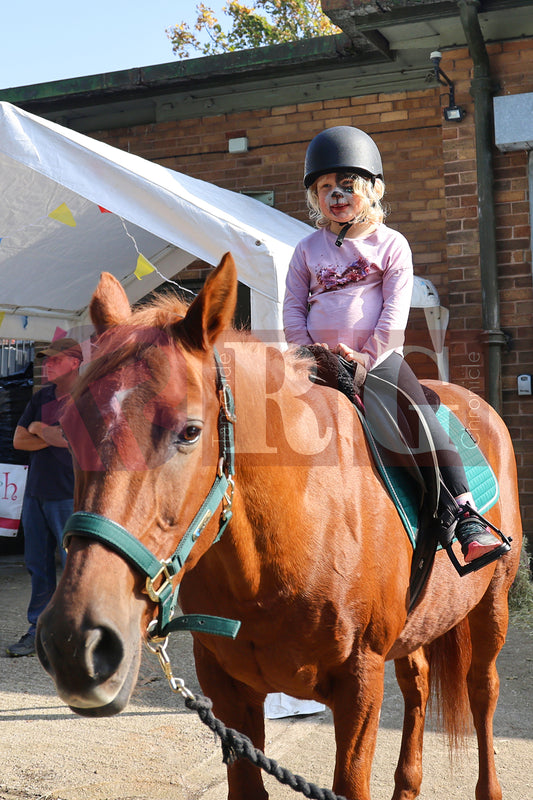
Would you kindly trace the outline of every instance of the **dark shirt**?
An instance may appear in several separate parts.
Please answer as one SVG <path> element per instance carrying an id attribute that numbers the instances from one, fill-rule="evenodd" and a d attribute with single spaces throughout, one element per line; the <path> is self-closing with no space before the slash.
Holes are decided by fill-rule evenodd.
<path id="1" fill-rule="evenodd" d="M 68 499 L 73 497 L 74 487 L 74 480 L 71 455 L 67 448 L 49 446 L 40 450 L 29 452 L 29 468 L 26 487 L 26 491 L 29 495 L 46 499 Z M 18 422 L 18 426 L 28 429 L 32 421 L 41 421 L 48 425 L 57 425 L 68 397 L 66 396 L 57 401 L 55 394 L 55 385 L 48 384 L 32 396 Z"/>

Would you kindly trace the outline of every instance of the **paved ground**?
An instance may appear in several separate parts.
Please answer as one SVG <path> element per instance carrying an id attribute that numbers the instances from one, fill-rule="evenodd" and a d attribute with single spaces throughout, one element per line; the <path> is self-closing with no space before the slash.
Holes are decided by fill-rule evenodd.
<path id="1" fill-rule="evenodd" d="M 52 682 L 34 658 L 12 659 L 4 657 L 5 648 L 26 630 L 25 614 L 30 581 L 18 557 L 0 558 L 0 785 L 0 800 L 223 800 L 226 796 L 225 773 L 218 745 L 196 715 L 186 710 L 181 700 L 171 693 L 154 658 L 147 653 L 133 702 L 120 716 L 91 721 L 75 716 L 57 699 Z M 500 657 L 501 697 L 495 723 L 497 763 L 505 800 L 533 800 L 533 630 L 512 626 L 506 645 Z M 267 753 L 281 764 L 321 786 L 331 786 L 334 752 L 331 716 L 326 712 L 310 716 L 267 721 Z M 443 738 L 429 728 L 425 742 L 422 800 L 473 800 L 477 763 L 475 744 L 471 741 L 462 755 L 451 764 Z M 373 800 L 390 800 L 400 739 L 401 703 L 392 670 L 388 668 L 378 747 L 373 770 Z M 176 634 L 169 648 L 176 675 L 183 677 L 193 691 L 197 689 L 189 634 Z M 271 800 L 285 800 L 303 796 L 267 777 Z"/>

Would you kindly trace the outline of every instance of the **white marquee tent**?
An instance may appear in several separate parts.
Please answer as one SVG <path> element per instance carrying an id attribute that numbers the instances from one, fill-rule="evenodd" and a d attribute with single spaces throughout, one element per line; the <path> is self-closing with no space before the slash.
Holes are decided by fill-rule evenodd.
<path id="1" fill-rule="evenodd" d="M 281 308 L 286 270 L 294 246 L 309 230 L 309 226 L 243 194 L 235 193 L 163 167 L 23 111 L 7 103 L 0 103 L 0 338 L 35 340 L 51 339 L 58 327 L 73 334 L 87 323 L 86 306 L 102 269 L 111 272 L 121 281 L 132 303 L 197 259 L 216 265 L 225 251 L 231 251 L 236 261 L 240 281 L 250 288 L 252 328 L 259 333 L 281 331 Z M 417 277 L 411 305 L 424 307 L 443 376 L 446 372 L 442 352 L 447 317 L 432 283 Z"/>

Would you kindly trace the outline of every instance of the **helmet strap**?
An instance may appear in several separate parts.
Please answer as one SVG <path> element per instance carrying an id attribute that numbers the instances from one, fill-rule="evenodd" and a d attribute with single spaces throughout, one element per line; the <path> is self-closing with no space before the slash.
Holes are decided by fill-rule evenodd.
<path id="1" fill-rule="evenodd" d="M 336 246 L 341 247 L 343 243 L 345 237 L 348 231 L 353 223 L 353 219 L 352 221 L 345 223 L 342 227 L 338 234 L 335 244 Z"/>

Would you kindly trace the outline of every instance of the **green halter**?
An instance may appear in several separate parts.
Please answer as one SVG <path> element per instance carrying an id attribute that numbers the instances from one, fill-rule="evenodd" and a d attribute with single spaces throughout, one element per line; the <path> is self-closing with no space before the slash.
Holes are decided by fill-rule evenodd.
<path id="1" fill-rule="evenodd" d="M 150 625 L 150 636 L 163 639 L 171 632 L 177 630 L 200 631 L 235 638 L 240 627 L 240 621 L 213 616 L 196 614 L 182 616 L 172 619 L 178 600 L 179 584 L 174 591 L 171 579 L 179 573 L 200 535 L 218 507 L 222 505 L 216 542 L 220 539 L 232 515 L 231 509 L 234 485 L 234 400 L 217 351 L 215 349 L 216 385 L 220 400 L 220 408 L 218 422 L 219 446 L 219 459 L 216 477 L 208 494 L 170 559 L 159 560 L 137 539 L 122 526 L 106 517 L 90 512 L 80 511 L 73 514 L 65 525 L 63 543 L 66 548 L 72 535 L 78 535 L 98 540 L 116 551 L 146 576 L 146 589 L 151 599 L 160 605 L 155 626 Z"/>

